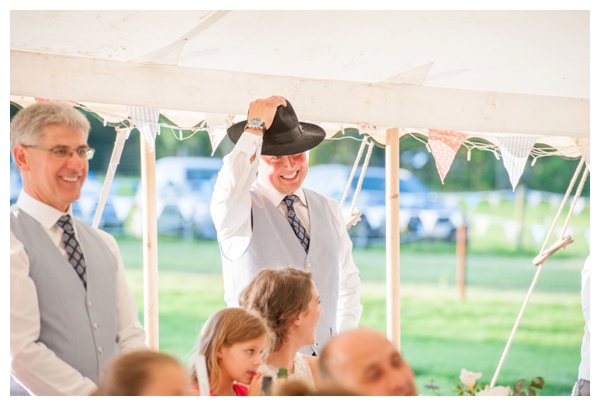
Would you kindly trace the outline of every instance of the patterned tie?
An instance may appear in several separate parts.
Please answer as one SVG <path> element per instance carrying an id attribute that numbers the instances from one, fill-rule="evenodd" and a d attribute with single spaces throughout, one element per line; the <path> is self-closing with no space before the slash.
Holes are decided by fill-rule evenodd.
<path id="1" fill-rule="evenodd" d="M 283 200 L 287 207 L 288 211 L 287 216 L 288 220 L 294 231 L 303 248 L 308 252 L 310 240 L 307 234 L 305 229 L 296 214 L 293 204 L 297 197 L 296 195 L 287 195 Z"/>
<path id="2" fill-rule="evenodd" d="M 68 214 L 62 216 L 56 223 L 64 230 L 62 238 L 68 257 L 69 262 L 76 271 L 83 282 L 85 288 L 87 286 L 86 265 L 82 250 L 75 236 L 70 216 Z"/>

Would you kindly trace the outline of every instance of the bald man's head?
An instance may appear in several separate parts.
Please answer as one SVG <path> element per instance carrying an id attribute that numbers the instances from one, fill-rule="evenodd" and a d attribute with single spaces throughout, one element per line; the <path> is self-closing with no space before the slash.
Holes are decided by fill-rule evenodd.
<path id="1" fill-rule="evenodd" d="M 341 333 L 330 340 L 323 349 L 319 362 L 321 377 L 324 383 L 350 390 L 360 395 L 373 396 L 388 396 L 417 395 L 413 370 L 403 358 L 397 349 L 384 334 L 376 330 L 367 328 L 359 328 Z"/>

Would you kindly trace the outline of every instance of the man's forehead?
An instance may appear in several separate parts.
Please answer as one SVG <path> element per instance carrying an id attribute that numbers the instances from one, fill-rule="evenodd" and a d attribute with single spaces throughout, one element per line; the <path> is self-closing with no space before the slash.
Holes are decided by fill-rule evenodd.
<path id="1" fill-rule="evenodd" d="M 362 340 L 358 339 L 352 342 L 348 341 L 344 345 L 340 350 L 340 360 L 343 360 L 347 362 L 359 363 L 362 365 L 373 364 L 383 360 L 387 362 L 391 357 L 400 355 L 399 351 L 386 339 L 376 340 Z"/>

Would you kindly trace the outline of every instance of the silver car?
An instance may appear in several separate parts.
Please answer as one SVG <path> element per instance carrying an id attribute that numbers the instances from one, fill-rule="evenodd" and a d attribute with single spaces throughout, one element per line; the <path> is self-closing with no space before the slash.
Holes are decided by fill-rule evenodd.
<path id="1" fill-rule="evenodd" d="M 446 203 L 438 193 L 433 192 L 410 171 L 400 167 L 399 177 L 400 203 L 400 221 L 401 241 L 406 242 L 425 239 L 455 241 L 457 228 L 467 222 L 461 207 Z M 385 238 L 386 228 L 385 185 L 385 167 L 368 166 L 365 173 L 354 208 L 362 213 L 361 220 L 348 229 L 355 246 L 365 247 L 379 239 Z M 322 164 L 310 167 L 303 186 L 340 201 L 347 189 L 347 195 L 343 208 L 346 218 L 350 217 L 350 209 L 362 170 L 359 166 L 356 171 L 350 186 L 347 185 L 352 170 L 351 166 L 336 164 Z"/>

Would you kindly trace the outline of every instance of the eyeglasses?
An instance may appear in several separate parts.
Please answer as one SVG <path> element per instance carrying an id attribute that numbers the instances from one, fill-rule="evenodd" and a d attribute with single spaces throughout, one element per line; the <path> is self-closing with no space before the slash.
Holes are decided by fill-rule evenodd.
<path id="1" fill-rule="evenodd" d="M 74 150 L 64 147 L 59 147 L 51 149 L 39 146 L 31 145 L 24 145 L 24 147 L 29 148 L 40 150 L 52 153 L 53 157 L 60 160 L 64 160 L 72 158 L 73 153 L 77 154 L 79 158 L 89 160 L 93 158 L 96 149 L 89 147 L 81 147 Z"/>

